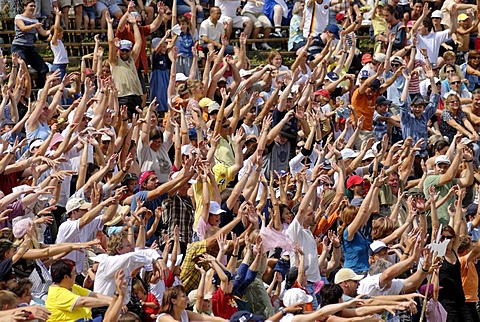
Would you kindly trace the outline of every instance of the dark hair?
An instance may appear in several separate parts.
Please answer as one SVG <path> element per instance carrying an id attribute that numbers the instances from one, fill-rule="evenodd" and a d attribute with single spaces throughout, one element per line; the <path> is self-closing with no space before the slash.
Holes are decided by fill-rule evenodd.
<path id="1" fill-rule="evenodd" d="M 75 266 L 75 262 L 69 259 L 60 259 L 52 264 L 51 268 L 51 272 L 52 280 L 54 283 L 58 283 L 62 282 L 65 277 L 71 277 L 72 270 Z"/>
<path id="2" fill-rule="evenodd" d="M 294 284 L 298 277 L 298 267 L 293 266 L 293 267 L 290 268 L 286 276 L 285 281 L 286 282 L 285 287 L 286 290 L 292 288 Z"/>
<path id="3" fill-rule="evenodd" d="M 93 163 L 88 163 L 87 165 L 87 169 L 86 173 L 88 179 L 89 178 L 94 174 L 94 172 L 99 170 L 100 168 L 99 166 Z"/>
<path id="4" fill-rule="evenodd" d="M 423 23 L 423 25 L 427 28 L 429 32 L 431 32 L 433 28 L 433 24 L 431 19 L 429 18 L 425 18 L 422 23 Z"/>
<path id="5" fill-rule="evenodd" d="M 5 255 L 13 246 L 13 242 L 7 239 L 1 239 L 0 242 L 0 259 L 3 260 L 5 259 Z"/>
<path id="6" fill-rule="evenodd" d="M 289 206 L 288 206 L 284 204 L 280 204 L 279 207 L 279 212 L 282 224 L 283 222 L 283 220 L 282 215 L 285 209 L 289 210 L 290 213 L 292 213 L 292 212 Z"/>
<path id="7" fill-rule="evenodd" d="M 28 278 L 23 278 L 21 279 L 11 279 L 6 283 L 5 288 L 5 289 L 10 291 L 14 293 L 17 297 L 21 297 L 24 296 L 31 291 L 33 284 Z"/>
<path id="8" fill-rule="evenodd" d="M 395 7 L 389 4 L 388 4 L 384 7 L 383 11 L 384 10 L 388 11 L 391 15 L 393 15 L 395 19 L 398 19 L 397 12 Z"/>
<path id="9" fill-rule="evenodd" d="M 188 24 L 190 23 L 190 19 L 183 15 L 182 15 L 178 17 L 178 20 L 177 18 L 178 23 L 183 22 L 187 23 Z"/>
<path id="10" fill-rule="evenodd" d="M 343 294 L 343 291 L 340 285 L 336 284 L 328 284 L 323 287 L 321 291 L 322 305 L 323 306 L 331 304 L 335 304 L 339 303 L 341 298 Z"/>
<path id="11" fill-rule="evenodd" d="M 448 225 L 444 227 L 443 226 L 441 233 L 445 232 L 445 231 L 450 233 L 454 239 L 456 236 L 455 230 L 450 226 Z"/>
<path id="12" fill-rule="evenodd" d="M 22 2 L 24 8 L 27 6 L 29 5 L 27 4 L 34 3 L 36 2 L 33 0 L 25 0 Z"/>
<path id="13" fill-rule="evenodd" d="M 179 295 L 186 294 L 184 289 L 183 286 L 178 285 L 173 287 L 166 290 L 163 296 L 162 307 L 161 305 L 160 312 L 163 313 L 171 314 L 173 313 L 174 305 L 172 302 L 173 300 L 178 298 Z"/>
<path id="14" fill-rule="evenodd" d="M 476 88 L 472 93 L 472 95 L 480 95 L 480 88 Z"/>
<path id="15" fill-rule="evenodd" d="M 444 140 L 440 140 L 436 142 L 434 147 L 435 151 L 439 151 L 445 148 L 445 147 L 449 147 L 450 146 L 449 143 Z"/>
<path id="16" fill-rule="evenodd" d="M 162 139 L 162 143 L 163 141 L 163 132 L 157 129 L 153 129 L 150 131 L 149 138 L 150 141 L 158 139 Z"/>

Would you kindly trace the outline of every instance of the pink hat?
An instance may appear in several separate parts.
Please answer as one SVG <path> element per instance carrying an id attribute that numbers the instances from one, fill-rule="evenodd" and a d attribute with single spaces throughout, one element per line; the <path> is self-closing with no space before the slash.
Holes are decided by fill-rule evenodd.
<path id="1" fill-rule="evenodd" d="M 62 142 L 64 139 L 64 137 L 59 133 L 55 133 L 49 145 L 49 149 L 50 149 L 58 143 Z"/>
<path id="2" fill-rule="evenodd" d="M 13 233 L 14 237 L 18 239 L 23 237 L 26 233 L 28 228 L 34 224 L 33 220 L 31 218 L 27 218 L 17 221 L 13 227 Z"/>
<path id="3" fill-rule="evenodd" d="M 414 22 L 415 21 L 411 20 L 409 21 L 408 21 L 406 26 L 409 27 L 413 27 Z"/>

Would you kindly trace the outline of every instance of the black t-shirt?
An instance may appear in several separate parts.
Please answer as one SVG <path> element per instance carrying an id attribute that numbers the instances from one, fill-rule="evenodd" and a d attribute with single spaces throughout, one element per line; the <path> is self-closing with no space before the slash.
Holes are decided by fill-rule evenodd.
<path id="1" fill-rule="evenodd" d="M 0 281 L 6 281 L 12 278 L 12 271 L 13 273 L 12 267 L 13 265 L 12 258 L 8 258 L 10 259 L 1 260 L 0 263 Z"/>

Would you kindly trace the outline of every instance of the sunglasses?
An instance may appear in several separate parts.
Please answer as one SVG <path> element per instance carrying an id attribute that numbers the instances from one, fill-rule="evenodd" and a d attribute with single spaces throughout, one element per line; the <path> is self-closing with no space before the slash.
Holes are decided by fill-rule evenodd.
<path id="1" fill-rule="evenodd" d="M 331 187 L 334 185 L 332 183 L 328 182 L 322 182 L 323 187 L 324 186 Z"/>
<path id="2" fill-rule="evenodd" d="M 470 58 L 472 59 L 480 59 L 480 56 L 474 56 L 472 57 Z"/>
<path id="3" fill-rule="evenodd" d="M 230 126 L 230 124 L 226 124 L 222 125 L 222 128 L 229 128 Z"/>
<path id="4" fill-rule="evenodd" d="M 391 64 L 392 67 L 400 67 L 400 64 Z"/>
<path id="5" fill-rule="evenodd" d="M 450 240 L 454 237 L 449 235 L 449 236 L 442 235 L 440 239 L 440 241 L 444 241 L 446 239 Z"/>
<path id="6" fill-rule="evenodd" d="M 455 70 L 449 70 L 447 71 L 445 72 L 447 73 L 455 73 Z"/>
<path id="7" fill-rule="evenodd" d="M 130 50 L 128 49 L 120 49 L 120 52 L 130 52 Z"/>
<path id="8" fill-rule="evenodd" d="M 456 100 L 452 100 L 454 101 L 450 101 L 449 104 L 460 104 L 460 101 Z"/>
<path id="9" fill-rule="evenodd" d="M 164 14 L 168 15 L 172 15 L 172 12 L 167 12 Z"/>
<path id="10" fill-rule="evenodd" d="M 456 85 L 461 84 L 461 81 L 454 81 L 449 83 L 452 85 Z"/>

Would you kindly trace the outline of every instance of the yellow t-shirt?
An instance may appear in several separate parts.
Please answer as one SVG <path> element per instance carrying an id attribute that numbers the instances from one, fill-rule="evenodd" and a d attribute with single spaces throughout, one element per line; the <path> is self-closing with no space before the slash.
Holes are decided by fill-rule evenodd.
<path id="1" fill-rule="evenodd" d="M 88 296 L 90 292 L 89 290 L 75 284 L 73 286 L 71 291 L 65 288 L 54 285 L 50 285 L 45 305 L 47 310 L 49 310 L 51 314 L 47 322 L 55 322 L 59 321 L 66 322 L 73 322 L 82 318 L 87 319 L 91 319 L 92 317 L 91 309 L 86 307 L 73 307 L 80 296 Z"/>
<path id="2" fill-rule="evenodd" d="M 388 25 L 385 19 L 381 16 L 377 14 L 371 19 L 371 20 L 375 36 L 380 35 L 386 35 L 388 29 Z"/>

